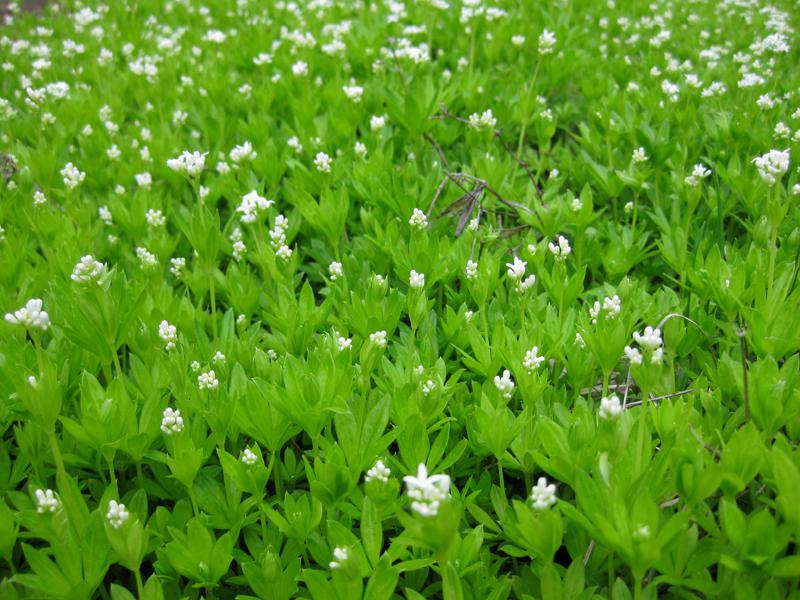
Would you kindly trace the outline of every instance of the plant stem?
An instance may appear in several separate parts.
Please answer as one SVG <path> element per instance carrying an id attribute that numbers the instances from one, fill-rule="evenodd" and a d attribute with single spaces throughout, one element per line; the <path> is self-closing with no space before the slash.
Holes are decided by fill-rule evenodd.
<path id="1" fill-rule="evenodd" d="M 505 488 L 504 479 L 504 475 L 501 458 L 497 458 L 497 464 L 500 487 L 504 497 L 506 495 Z"/>
<path id="2" fill-rule="evenodd" d="M 55 431 L 53 427 L 48 433 L 48 438 L 51 449 L 58 473 L 61 474 L 66 474 L 66 472 L 57 439 L 56 440 Z"/>
<path id="3" fill-rule="evenodd" d="M 215 282 L 214 284 L 213 270 L 209 275 L 209 289 L 211 308 L 212 324 L 212 328 L 214 339 L 216 340 L 218 336 L 218 329 L 216 315 Z"/>
<path id="4" fill-rule="evenodd" d="M 142 600 L 143 596 L 143 584 L 140 571 L 137 568 L 134 572 L 135 580 L 136 580 L 137 594 L 139 599 Z"/>

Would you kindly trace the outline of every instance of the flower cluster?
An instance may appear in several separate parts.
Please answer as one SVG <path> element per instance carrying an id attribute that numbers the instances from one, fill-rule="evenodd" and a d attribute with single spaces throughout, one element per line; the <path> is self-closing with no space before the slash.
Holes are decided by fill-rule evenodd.
<path id="1" fill-rule="evenodd" d="M 534 509 L 539 510 L 544 510 L 553 506 L 556 502 L 556 488 L 555 484 L 548 484 L 546 477 L 539 477 L 537 484 L 532 487 L 530 499 L 531 499 Z"/>
<path id="2" fill-rule="evenodd" d="M 48 313 L 42 310 L 43 303 L 41 299 L 35 298 L 27 301 L 25 306 L 17 310 L 12 314 L 8 312 L 5 316 L 5 320 L 12 324 L 18 324 L 28 328 L 47 330 L 50 325 L 50 321 Z"/>
<path id="3" fill-rule="evenodd" d="M 126 524 L 129 519 L 130 515 L 125 505 L 113 499 L 109 501 L 106 516 L 110 526 L 115 529 L 120 529 Z"/>
<path id="4" fill-rule="evenodd" d="M 106 265 L 96 260 L 90 255 L 84 255 L 74 267 L 71 276 L 71 280 L 80 283 L 100 283 L 101 278 L 106 274 Z"/>
<path id="5" fill-rule="evenodd" d="M 218 388 L 219 382 L 217 378 L 214 370 L 210 370 L 200 374 L 197 379 L 198 381 L 198 386 L 200 390 L 214 390 Z"/>
<path id="6" fill-rule="evenodd" d="M 184 421 L 179 409 L 174 410 L 170 407 L 167 407 L 163 412 L 160 430 L 168 436 L 183 431 L 184 425 Z"/>
<path id="7" fill-rule="evenodd" d="M 253 223 L 256 219 L 259 213 L 267 209 L 273 205 L 274 201 L 266 199 L 253 190 L 243 196 L 241 202 L 236 211 L 241 213 L 241 223 Z"/>
<path id="8" fill-rule="evenodd" d="M 35 496 L 38 513 L 52 513 L 57 511 L 61 507 L 61 503 L 52 489 L 35 489 Z"/>
<path id="9" fill-rule="evenodd" d="M 208 153 L 204 153 L 183 151 L 177 158 L 167 159 L 167 166 L 172 170 L 178 173 L 186 175 L 190 177 L 196 177 L 201 174 L 205 166 L 205 158 Z"/>
<path id="10" fill-rule="evenodd" d="M 388 482 L 389 478 L 391 475 L 391 470 L 386 466 L 382 460 L 377 460 L 373 466 L 368 470 L 365 476 L 365 482 L 370 483 L 368 482 L 376 481 L 384 483 Z"/>
<path id="11" fill-rule="evenodd" d="M 782 151 L 773 149 L 761 156 L 753 159 L 753 162 L 756 166 L 762 180 L 769 186 L 773 185 L 788 171 L 789 165 L 789 149 Z"/>
<path id="12" fill-rule="evenodd" d="M 660 329 L 647 326 L 643 333 L 633 332 L 633 339 L 650 357 L 651 364 L 659 364 L 663 358 L 663 342 Z M 643 361 L 643 354 L 641 350 L 630 346 L 625 346 L 624 352 L 631 364 L 641 365 Z"/>
<path id="13" fill-rule="evenodd" d="M 495 386 L 504 398 L 511 398 L 515 388 L 515 384 L 508 369 L 506 369 L 502 372 L 502 376 L 494 376 L 494 383 Z"/>
<path id="14" fill-rule="evenodd" d="M 451 481 L 449 476 L 445 474 L 433 475 L 428 475 L 427 467 L 423 464 L 419 464 L 416 476 L 409 475 L 403 478 L 407 488 L 407 495 L 411 500 L 411 510 L 424 517 L 432 517 L 437 515 L 442 503 L 450 497 L 450 489 Z"/>

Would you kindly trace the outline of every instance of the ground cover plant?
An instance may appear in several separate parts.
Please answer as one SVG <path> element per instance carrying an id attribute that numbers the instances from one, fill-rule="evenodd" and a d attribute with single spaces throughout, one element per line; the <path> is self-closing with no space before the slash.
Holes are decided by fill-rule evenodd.
<path id="1" fill-rule="evenodd" d="M 800 598 L 800 363 L 800 289 L 797 284 L 800 111 L 796 2 L 755 0 L 622 2 L 473 0 L 52 2 L 40 16 L 11 5 L 0 35 L 0 354 L 0 598 L 232 598 L 389 599 Z"/>

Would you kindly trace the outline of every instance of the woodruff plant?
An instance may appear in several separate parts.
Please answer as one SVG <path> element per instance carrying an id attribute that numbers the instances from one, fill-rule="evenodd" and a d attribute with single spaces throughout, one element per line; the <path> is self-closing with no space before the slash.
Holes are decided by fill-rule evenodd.
<path id="1" fill-rule="evenodd" d="M 122 599 L 201 598 L 328 599 L 797 598 L 800 581 L 800 453 L 799 173 L 800 105 L 794 9 L 788 2 L 535 3 L 465 0 L 375 3 L 142 1 L 135 3 L 50 2 L 41 14 L 0 8 L 0 342 L 0 598 Z"/>

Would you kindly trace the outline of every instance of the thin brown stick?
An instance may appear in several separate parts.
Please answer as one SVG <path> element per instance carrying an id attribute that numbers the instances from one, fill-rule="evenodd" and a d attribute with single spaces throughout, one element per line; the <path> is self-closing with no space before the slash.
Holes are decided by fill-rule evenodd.
<path id="1" fill-rule="evenodd" d="M 511 157 L 523 170 L 531 181 L 538 196 L 541 197 L 543 192 L 538 183 L 535 175 L 530 168 L 529 163 L 516 154 L 512 147 L 502 138 L 502 129 L 493 129 L 493 136 L 499 141 L 501 145 Z M 464 124 L 469 124 L 468 120 L 450 112 L 446 106 L 442 104 L 440 107 L 440 113 L 431 117 L 433 119 L 451 119 Z"/>
<path id="2" fill-rule="evenodd" d="M 695 391 L 695 390 L 691 388 L 684 390 L 656 397 L 652 397 L 648 400 L 652 402 L 657 402 L 663 400 L 684 395 L 691 393 Z M 627 402 L 624 406 L 625 409 L 642 405 L 644 401 L 639 400 L 628 403 Z"/>

